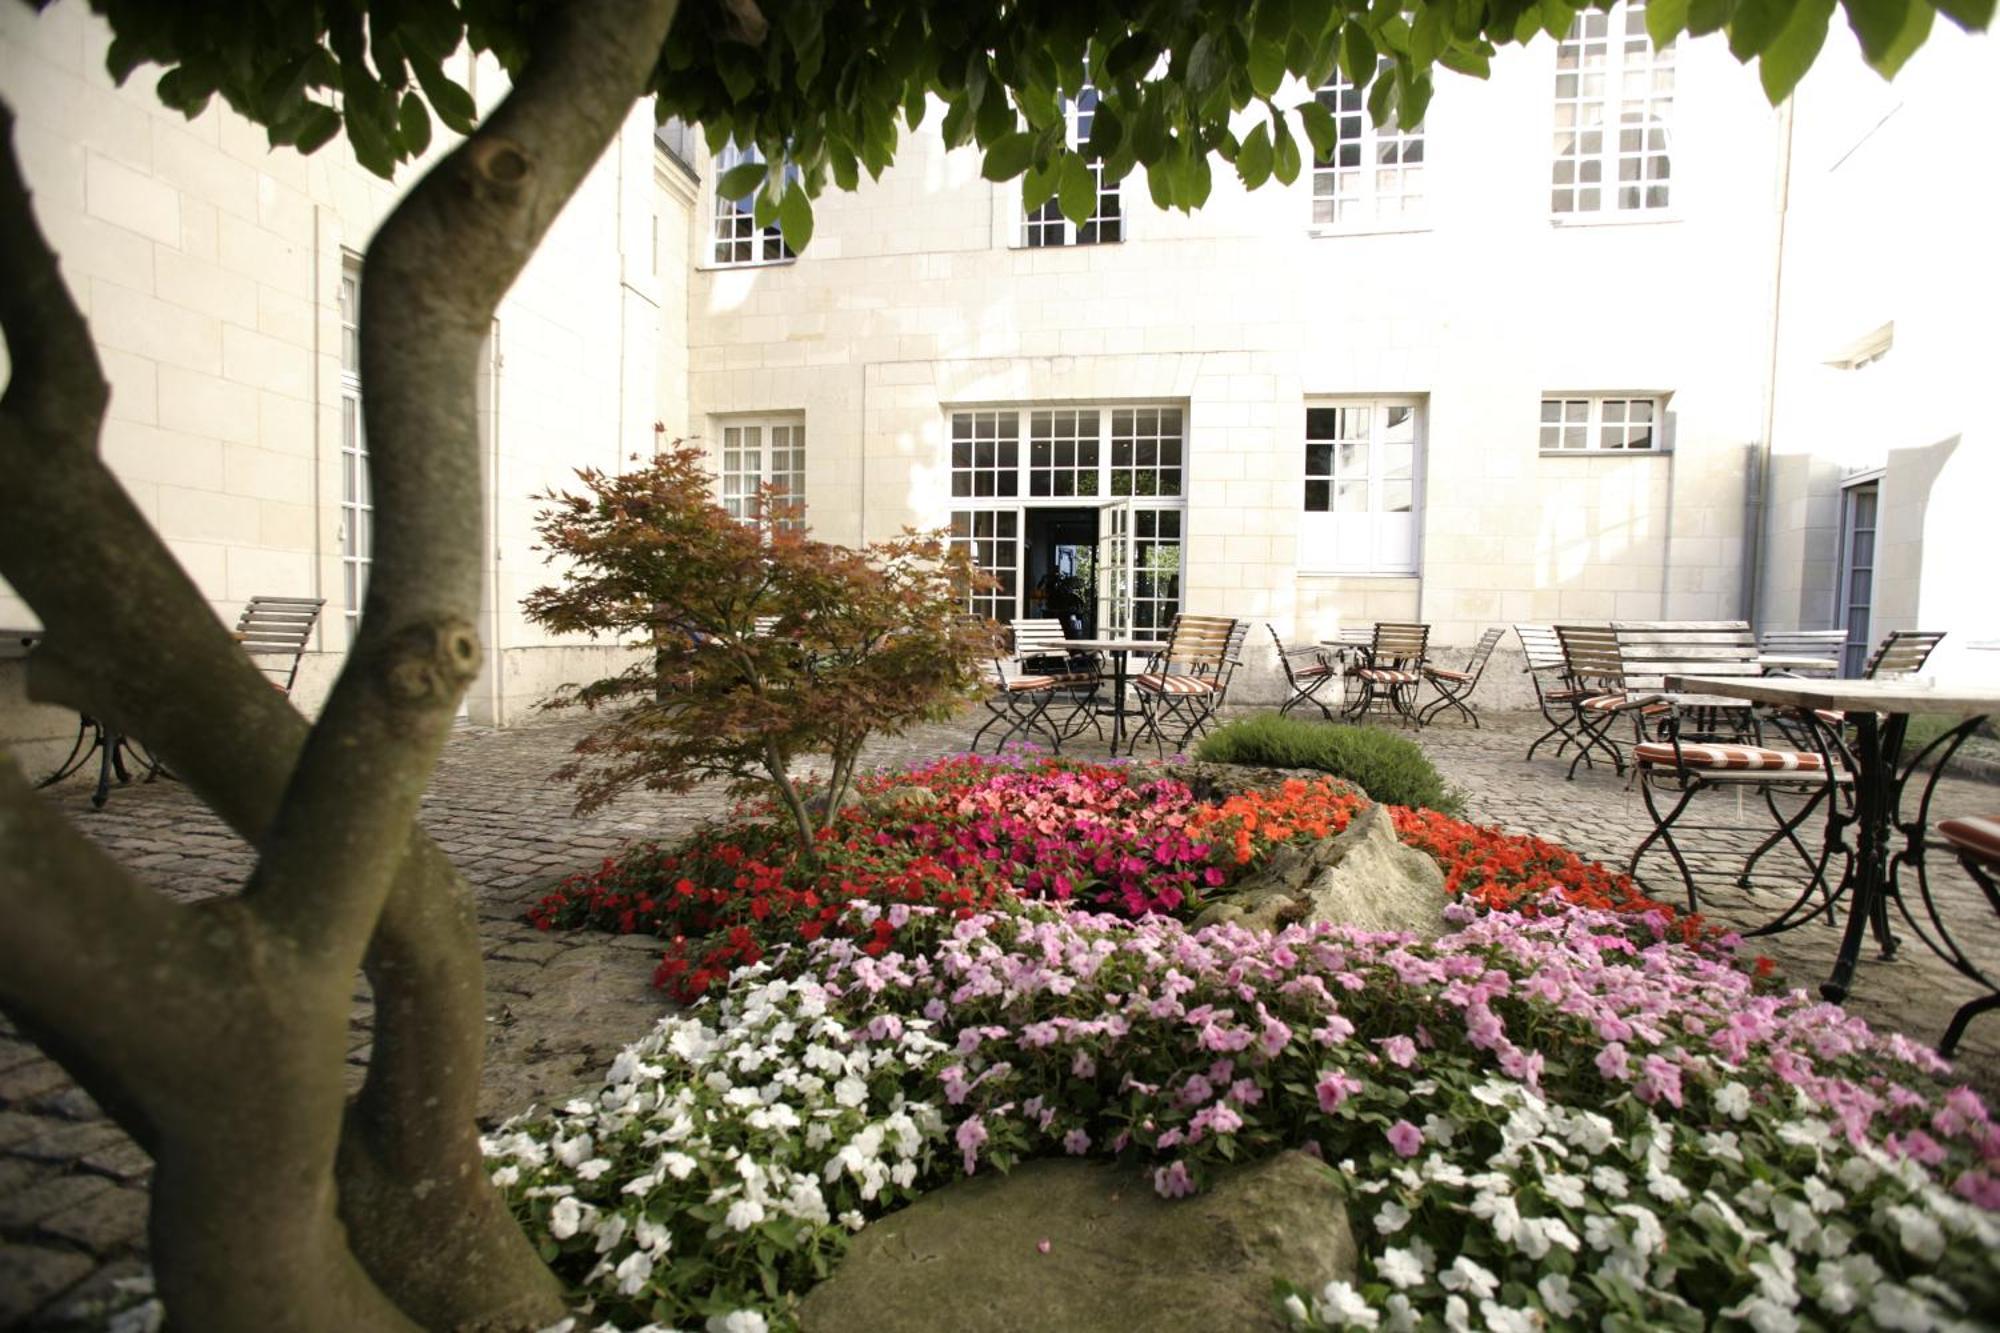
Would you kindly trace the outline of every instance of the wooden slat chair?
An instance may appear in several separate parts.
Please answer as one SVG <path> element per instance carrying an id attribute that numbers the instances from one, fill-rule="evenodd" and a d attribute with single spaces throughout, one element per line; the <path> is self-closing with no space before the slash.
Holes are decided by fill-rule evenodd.
<path id="1" fill-rule="evenodd" d="M 288 696 L 296 680 L 300 662 L 313 633 L 325 599 L 259 595 L 252 597 L 242 610 L 235 633 L 249 655 L 274 686 Z"/>
<path id="2" fill-rule="evenodd" d="M 1753 788 L 1763 797 L 1775 827 L 1742 829 L 1710 824 L 1710 832 L 1766 831 L 1766 836 L 1741 864 L 1735 879 L 1745 887 L 1758 860 L 1782 842 L 1790 843 L 1811 876 L 1793 911 L 1818 891 L 1824 903 L 1829 897 L 1826 869 L 1840 843 L 1833 822 L 1817 858 L 1798 838 L 1797 829 L 1849 779 L 1850 769 L 1836 760 L 1828 738 L 1819 734 L 1811 745 L 1764 746 L 1754 709 L 1743 701 L 1720 696 L 1657 693 L 1667 676 L 1755 677 L 1761 675 L 1758 644 L 1746 621 L 1684 622 L 1612 622 L 1628 700 L 1653 701 L 1632 712 L 1636 719 L 1653 721 L 1654 733 L 1649 739 L 1639 727 L 1632 750 L 1638 786 L 1655 827 L 1633 852 L 1627 871 L 1636 878 L 1641 858 L 1657 842 L 1666 848 L 1682 878 L 1691 911 L 1700 910 L 1696 887 L 1686 854 L 1674 837 L 1674 828 L 1702 790 Z M 1800 808 L 1788 816 L 1776 803 L 1780 792 L 1805 796 Z M 1659 795 L 1663 790 L 1677 797 L 1671 809 L 1662 814 Z"/>
<path id="3" fill-rule="evenodd" d="M 1289 694 L 1280 711 L 1280 717 L 1306 702 L 1318 707 L 1328 722 L 1335 720 L 1334 714 L 1317 696 L 1328 684 L 1339 678 L 1335 665 L 1328 660 L 1331 650 L 1319 645 L 1288 647 L 1279 636 L 1275 626 L 1267 625 L 1276 649 L 1279 663 L 1285 675 Z"/>
<path id="4" fill-rule="evenodd" d="M 1565 668 L 1575 690 L 1570 699 L 1573 727 L 1569 737 L 1578 747 L 1565 778 L 1572 781 L 1578 766 L 1596 752 L 1611 760 L 1618 775 L 1624 774 L 1625 755 L 1607 735 L 1620 718 L 1631 717 L 1636 739 L 1644 739 L 1644 720 L 1666 714 L 1671 709 L 1654 694 L 1630 687 L 1617 633 L 1608 625 L 1559 625 L 1554 627 L 1563 651 Z"/>
<path id="5" fill-rule="evenodd" d="M 1232 617 L 1176 615 L 1163 648 L 1133 681 L 1142 721 L 1133 731 L 1128 753 L 1134 753 L 1141 738 L 1151 734 L 1158 754 L 1164 757 L 1164 726 L 1180 726 L 1179 752 L 1210 721 L 1227 685 L 1230 647 L 1238 622 Z"/>
<path id="6" fill-rule="evenodd" d="M 1048 715 L 1051 704 L 1056 700 L 1062 683 L 1059 676 L 1027 672 L 1014 648 L 1013 635 L 1004 627 L 988 624 L 995 652 L 981 669 L 989 692 L 983 703 L 992 716 L 974 732 L 967 749 L 976 754 L 982 739 L 992 728 L 1005 724 L 996 741 L 996 753 L 1010 741 L 1039 732 L 1047 736 L 1053 749 L 1059 754 L 1064 729 Z"/>
<path id="7" fill-rule="evenodd" d="M 1825 658 L 1837 664 L 1843 652 L 1847 633 L 1842 630 L 1796 630 L 1767 631 L 1759 636 L 1760 650 L 1763 654 Z M 1837 665 L 1829 671 L 1808 672 L 1792 670 L 1777 671 L 1773 674 L 1804 676 L 1810 674 L 1822 676 L 1839 674 Z"/>
<path id="8" fill-rule="evenodd" d="M 1374 627 L 1366 661 L 1353 672 L 1360 691 L 1347 714 L 1357 721 L 1379 702 L 1403 718 L 1407 725 L 1422 726 L 1412 704 L 1423 678 L 1430 626 L 1405 622 L 1378 622 Z"/>
<path id="9" fill-rule="evenodd" d="M 1227 640 L 1223 665 L 1221 671 L 1221 686 L 1209 716 L 1202 724 L 1203 731 L 1228 703 L 1228 691 L 1236 673 L 1242 665 L 1243 651 L 1253 622 L 1246 619 L 1236 619 Z"/>
<path id="10" fill-rule="evenodd" d="M 1069 635 L 1060 619 L 1016 619 L 1012 625 L 1014 654 L 1025 674 L 1051 676 L 1058 680 L 1057 699 L 1051 703 L 1051 714 L 1059 705 L 1065 709 L 1062 717 L 1056 720 L 1065 739 L 1081 733 L 1086 727 L 1094 728 L 1101 739 L 1103 733 L 1095 705 L 1102 680 L 1101 661 L 1093 654 L 1072 651 L 1061 644 Z"/>
<path id="11" fill-rule="evenodd" d="M 1524 760 L 1531 761 L 1540 745 L 1551 739 L 1561 737 L 1554 753 L 1557 758 L 1572 744 L 1579 744 L 1577 706 L 1593 692 L 1579 686 L 1570 674 L 1559 636 L 1552 625 L 1516 624 L 1514 628 L 1523 649 L 1527 664 L 1525 668 L 1535 689 L 1539 709 L 1550 726 L 1529 747 Z M 1595 767 L 1587 747 L 1582 756 L 1585 765 Z"/>
<path id="12" fill-rule="evenodd" d="M 1983 892 L 1996 914 L 2000 914 L 2000 814 L 1940 820 L 1935 827 L 1939 836 L 1958 857 L 1962 866 Z M 1940 1055 L 1951 1057 L 1971 1018 L 2000 1007 L 2000 986 L 1966 959 L 1960 970 L 1987 984 L 1990 992 L 1965 1004 L 1956 1011 L 1938 1048 Z"/>
<path id="13" fill-rule="evenodd" d="M 1419 720 L 1427 724 L 1440 712 L 1449 706 L 1478 728 L 1479 720 L 1469 701 L 1481 678 L 1491 655 L 1505 631 L 1504 627 L 1492 627 L 1484 631 L 1463 669 L 1457 670 L 1438 667 L 1426 667 L 1423 673 L 1440 695 L 1419 713 Z"/>
<path id="14" fill-rule="evenodd" d="M 1880 643 L 1864 664 L 1862 679 L 1892 678 L 1918 674 L 1947 632 L 1909 631 L 1891 631 Z M 1814 710 L 1814 716 L 1820 721 L 1837 728 L 1845 726 L 1846 714 L 1839 710 Z"/>

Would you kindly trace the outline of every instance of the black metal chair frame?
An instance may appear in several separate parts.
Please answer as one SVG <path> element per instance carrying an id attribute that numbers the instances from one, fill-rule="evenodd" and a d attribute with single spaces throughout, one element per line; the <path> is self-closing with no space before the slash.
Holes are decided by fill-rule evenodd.
<path id="1" fill-rule="evenodd" d="M 975 731 L 968 745 L 969 752 L 977 753 L 982 739 L 992 728 L 1004 722 L 1008 725 L 995 742 L 996 754 L 1018 736 L 1032 735 L 1038 730 L 1047 736 L 1054 751 L 1059 753 L 1064 730 L 1047 713 L 1057 693 L 1057 682 L 1051 677 L 1025 675 L 1017 670 L 1010 675 L 1010 667 L 1018 668 L 1018 660 L 1008 653 L 997 653 L 991 661 L 993 691 L 981 702 L 993 715 Z"/>
<path id="2" fill-rule="evenodd" d="M 1063 739 L 1069 739 L 1091 728 L 1101 740 L 1103 736 L 1097 703 L 1103 680 L 1101 661 L 1097 655 L 1060 646 L 1068 631 L 1058 619 L 1018 619 L 1012 623 L 1014 654 L 1025 674 L 1053 676 L 1057 682 L 1055 693 L 1069 709 L 1056 724 Z"/>
<path id="3" fill-rule="evenodd" d="M 1350 721 L 1360 721 L 1379 700 L 1404 719 L 1405 724 L 1420 729 L 1423 723 L 1413 707 L 1414 697 L 1422 683 L 1430 626 L 1411 622 L 1377 622 L 1364 661 L 1354 672 L 1360 692 L 1345 712 Z M 1374 672 L 1394 673 L 1399 678 L 1383 680 L 1375 678 Z"/>
<path id="4" fill-rule="evenodd" d="M 1951 942 L 1958 970 L 1988 986 L 1988 993 L 1964 1004 L 1955 1012 L 1938 1047 L 1939 1054 L 1951 1057 L 1971 1020 L 1981 1014 L 2000 1008 L 2000 985 L 1982 972 Z M 2000 880 L 1995 879 L 2000 867 L 1994 860 L 1968 847 L 1950 844 L 1964 870 L 1984 894 L 1996 914 L 2000 916 Z M 1934 908 L 1925 880 L 1924 893 L 1926 905 Z"/>
<path id="5" fill-rule="evenodd" d="M 1436 667 L 1426 667 L 1423 673 L 1440 696 L 1418 712 L 1420 722 L 1428 724 L 1447 707 L 1452 708 L 1478 729 L 1480 725 L 1476 711 L 1470 705 L 1470 697 L 1476 689 L 1497 643 L 1505 632 L 1504 627 L 1492 627 L 1483 632 L 1464 669 L 1456 672 Z"/>
<path id="6" fill-rule="evenodd" d="M 1551 739 L 1561 737 L 1553 756 L 1557 758 L 1570 746 L 1578 743 L 1574 705 L 1586 694 L 1570 674 L 1560 641 L 1553 626 L 1516 624 L 1514 628 L 1526 658 L 1525 673 L 1529 675 L 1541 714 L 1550 726 L 1532 742 L 1523 761 L 1532 761 L 1539 746 Z M 1583 762 L 1589 767 L 1595 766 L 1587 751 Z"/>
<path id="7" fill-rule="evenodd" d="M 1234 667 L 1232 647 L 1239 650 L 1247 625 L 1230 617 L 1176 615 L 1162 650 L 1132 682 L 1139 700 L 1141 721 L 1131 734 L 1127 752 L 1132 755 L 1143 736 L 1151 735 L 1160 758 L 1165 754 L 1165 726 L 1181 727 L 1175 750 L 1182 753 L 1189 742 L 1210 724 L 1225 695 Z M 1162 685 L 1149 684 L 1148 676 L 1161 677 Z"/>
<path id="8" fill-rule="evenodd" d="M 1334 712 L 1317 695 L 1330 683 L 1339 679 L 1338 667 L 1328 660 L 1329 650 L 1318 645 L 1287 647 L 1279 637 L 1275 626 L 1267 625 L 1277 651 L 1278 659 L 1286 680 L 1289 694 L 1279 711 L 1281 717 L 1303 704 L 1312 703 L 1328 721 L 1336 720 Z M 1294 658 L 1310 659 L 1307 665 L 1300 667 L 1294 665 Z"/>

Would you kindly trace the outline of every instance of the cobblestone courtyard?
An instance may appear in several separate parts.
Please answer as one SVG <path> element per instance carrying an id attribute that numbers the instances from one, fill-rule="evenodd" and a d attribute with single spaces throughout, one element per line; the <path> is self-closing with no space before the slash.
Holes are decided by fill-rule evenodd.
<path id="1" fill-rule="evenodd" d="M 521 912 L 555 880 L 599 861 L 636 836 L 670 837 L 725 809 L 727 802 L 712 788 L 683 797 L 636 795 L 589 819 L 571 816 L 567 790 L 545 781 L 581 728 L 565 723 L 497 732 L 469 731 L 451 741 L 427 799 L 424 823 L 477 889 L 483 929 L 491 1039 L 482 1113 L 492 1121 L 575 1091 L 656 1018 L 663 1004 L 649 986 L 654 943 L 648 938 L 541 934 L 520 923 Z M 149 1161 L 37 1047 L 0 1023 L 0 1329 L 61 1327 L 60 1312 L 141 1267 Z M 1465 791 L 1469 818 L 1546 837 L 1618 866 L 1650 826 L 1640 798 L 1604 768 L 1563 781 L 1564 762 L 1521 759 L 1540 718 L 1513 713 L 1489 718 L 1484 731 L 1442 722 L 1420 736 L 1446 777 Z M 102 813 L 89 810 L 87 785 L 74 781 L 52 794 L 68 815 L 165 892 L 188 898 L 241 882 L 251 866 L 246 848 L 175 783 L 118 788 Z M 1850 1007 L 1870 1021 L 1935 1042 L 1954 1008 L 1973 993 L 1968 983 L 1912 941 L 1890 962 L 1865 949 Z M 1775 880 L 1797 868 L 1774 853 L 1763 868 L 1768 881 L 1745 893 L 1720 874 L 1703 878 L 1704 911 L 1726 925 L 1748 928 L 1770 918 L 1790 897 Z M 2000 924 L 1955 863 L 1933 853 L 1933 882 L 1983 965 L 2000 969 Z M 1816 923 L 1760 944 L 1799 986 L 1813 987 L 1823 977 L 1836 945 L 1835 931 Z M 2000 1018 L 1975 1022 L 1960 1052 L 1961 1072 L 1993 1098 L 2000 1093 Z M 962 749 L 970 723 L 928 728 L 875 749 L 878 763 L 902 763 Z M 1948 815 L 2000 807 L 2000 787 L 1947 778 L 1935 810 Z M 364 992 L 353 1023 L 352 1059 L 357 1079 L 371 1038 Z M 1648 858 L 1654 895 L 1679 903 L 1680 889 L 1665 861 Z M 1731 834 L 1714 845 L 1741 849 L 1755 838 Z"/>

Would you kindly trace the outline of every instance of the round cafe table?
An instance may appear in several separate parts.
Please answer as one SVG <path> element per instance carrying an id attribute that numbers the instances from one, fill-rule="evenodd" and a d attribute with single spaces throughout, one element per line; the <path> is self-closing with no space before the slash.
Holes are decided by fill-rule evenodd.
<path id="1" fill-rule="evenodd" d="M 1114 670 L 1114 689 L 1112 750 L 1114 755 L 1122 738 L 1129 655 L 1135 652 L 1146 654 L 1156 653 L 1164 646 L 1161 642 L 1148 640 L 1104 638 L 1071 638 L 1058 641 L 1058 646 L 1074 651 L 1103 653 L 1112 657 Z"/>

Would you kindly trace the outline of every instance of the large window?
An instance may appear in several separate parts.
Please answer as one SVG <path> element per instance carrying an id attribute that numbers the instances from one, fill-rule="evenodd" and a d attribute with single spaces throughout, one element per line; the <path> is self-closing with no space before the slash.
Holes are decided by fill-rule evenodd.
<path id="1" fill-rule="evenodd" d="M 365 598 L 372 555 L 372 498 L 369 484 L 367 448 L 362 419 L 358 329 L 358 292 L 361 273 L 360 258 L 344 254 L 338 296 L 338 314 L 340 326 L 341 492 L 339 543 L 341 553 L 344 619 L 350 643 L 355 635 Z"/>
<path id="2" fill-rule="evenodd" d="M 1367 111 L 1365 91 L 1337 72 L 1332 82 L 1318 90 L 1317 99 L 1333 116 L 1338 136 L 1330 158 L 1315 158 L 1313 173 L 1313 224 L 1320 226 L 1389 226 L 1421 222 L 1424 214 L 1424 129 L 1422 123 L 1405 129 L 1392 124 L 1378 128 Z M 1388 62 L 1383 62 L 1377 77 L 1388 77 Z"/>
<path id="3" fill-rule="evenodd" d="M 1551 209 L 1557 215 L 1638 212 L 1668 208 L 1671 166 L 1669 138 L 1675 76 L 1673 43 L 1656 51 L 1646 31 L 1644 0 L 1622 0 L 1608 11 L 1585 9 L 1576 16 L 1557 53 Z"/>
<path id="4" fill-rule="evenodd" d="M 1422 438 L 1420 405 L 1412 400 L 1348 400 L 1308 405 L 1305 416 L 1301 567 L 1309 571 L 1372 574 L 1408 574 L 1416 572 Z"/>
<path id="5" fill-rule="evenodd" d="M 1058 201 L 1055 197 L 1026 212 L 1023 227 L 1023 243 L 1030 248 L 1115 242 L 1123 240 L 1120 182 L 1105 180 L 1101 163 L 1092 162 L 1090 166 L 1096 193 L 1096 206 L 1090 219 L 1080 227 L 1070 223 L 1063 215 Z M 1065 101 L 1067 144 L 1073 149 L 1081 149 L 1090 139 L 1098 97 L 1096 89 L 1085 87 L 1076 98 Z"/>
<path id="6" fill-rule="evenodd" d="M 1660 398 L 1645 396 L 1594 396 L 1544 397 L 1540 413 L 1540 449 L 1546 453 L 1579 452 L 1644 452 L 1664 449 L 1659 427 L 1664 415 Z"/>
<path id="7" fill-rule="evenodd" d="M 805 466 L 805 427 L 798 418 L 732 420 L 722 426 L 720 480 L 722 505 L 731 516 L 744 522 L 762 520 L 783 531 L 804 529 Z"/>
<path id="8" fill-rule="evenodd" d="M 713 230 L 713 263 L 719 266 L 745 266 L 780 262 L 794 258 L 776 224 L 758 228 L 753 213 L 755 194 L 739 200 L 726 198 L 717 190 Z M 717 181 L 735 166 L 763 160 L 754 148 L 746 149 L 730 142 L 716 159 L 714 174 Z"/>

